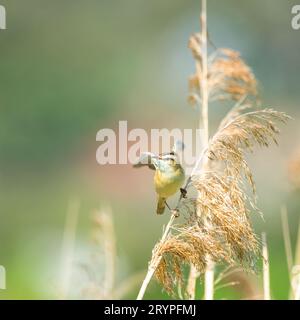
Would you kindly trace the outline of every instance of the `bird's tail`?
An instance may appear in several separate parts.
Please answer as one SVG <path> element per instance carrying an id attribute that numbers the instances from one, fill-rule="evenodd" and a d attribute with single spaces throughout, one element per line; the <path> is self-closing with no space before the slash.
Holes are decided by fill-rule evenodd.
<path id="1" fill-rule="evenodd" d="M 159 214 L 163 214 L 165 209 L 165 200 L 167 199 L 160 197 L 159 196 L 158 200 L 156 213 Z"/>

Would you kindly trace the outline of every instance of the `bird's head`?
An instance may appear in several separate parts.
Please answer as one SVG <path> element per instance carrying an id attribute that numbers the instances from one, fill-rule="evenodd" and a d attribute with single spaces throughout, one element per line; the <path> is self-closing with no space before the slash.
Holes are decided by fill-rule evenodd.
<path id="1" fill-rule="evenodd" d="M 172 153 L 169 153 L 158 156 L 157 160 L 158 164 L 158 169 L 162 171 L 174 170 L 175 169 L 179 167 L 177 166 L 180 166 L 179 160 L 177 156 L 174 152 L 170 152 Z"/>
<path id="2" fill-rule="evenodd" d="M 157 169 L 161 171 L 171 171 L 180 167 L 180 162 L 178 156 L 178 152 L 180 152 L 184 149 L 184 145 L 182 141 L 176 141 L 173 147 L 171 152 L 165 153 L 158 155 L 156 155 L 150 152 L 143 152 L 137 162 L 133 165 L 135 168 L 139 168 L 144 166 L 148 166 L 149 168 L 154 170 Z"/>

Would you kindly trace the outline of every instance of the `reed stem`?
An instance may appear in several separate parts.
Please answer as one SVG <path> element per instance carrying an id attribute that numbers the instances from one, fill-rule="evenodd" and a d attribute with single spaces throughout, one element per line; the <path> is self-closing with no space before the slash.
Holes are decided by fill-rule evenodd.
<path id="1" fill-rule="evenodd" d="M 271 300 L 270 287 L 270 279 L 269 260 L 266 235 L 265 233 L 262 233 L 262 248 L 263 268 L 263 284 L 264 300 Z"/>
<path id="2" fill-rule="evenodd" d="M 208 76 L 207 37 L 207 0 L 202 0 L 202 7 L 200 19 L 201 25 L 201 39 L 202 59 L 202 63 L 201 67 L 202 71 L 202 77 L 198 71 L 199 82 L 201 85 L 201 102 L 202 100 L 200 125 L 203 126 L 203 140 L 204 148 L 207 148 L 209 139 L 209 132 L 208 109 Z M 204 282 L 204 300 L 213 300 L 214 294 L 214 263 L 208 255 L 207 260 L 207 265 L 205 273 Z M 199 71 L 199 66 L 197 68 Z"/>
<path id="3" fill-rule="evenodd" d="M 207 52 L 207 0 L 202 0 L 202 8 L 200 18 L 201 25 L 202 53 L 203 51 L 202 63 L 196 60 L 196 68 L 200 86 L 202 101 L 199 125 L 203 130 L 203 141 L 204 150 L 207 150 L 209 138 L 208 113 L 208 81 L 207 83 L 208 75 Z M 207 256 L 207 267 L 205 275 L 205 299 L 209 300 L 213 300 L 214 282 L 214 262 Z M 162 258 L 160 255 L 151 259 L 148 270 L 137 297 L 137 301 L 143 299 L 146 290 Z M 198 277 L 198 273 L 195 266 L 191 265 L 190 273 L 189 275 L 187 291 L 190 299 L 195 299 L 196 282 Z M 177 206 L 169 221 L 162 238 L 160 242 L 162 243 L 166 240 L 174 220 L 177 215 L 176 211 L 182 199 L 182 196 L 180 196 Z M 196 163 L 191 175 L 186 182 L 185 188 L 186 190 L 191 182 L 191 178 L 196 172 L 203 157 L 203 153 Z"/>
<path id="4" fill-rule="evenodd" d="M 144 296 L 146 290 L 163 256 L 159 255 L 152 259 L 150 264 L 149 265 L 147 273 L 144 279 L 141 287 L 137 297 L 137 300 L 142 300 Z M 162 237 L 160 241 L 162 243 L 167 239 L 168 235 L 174 220 L 177 216 L 175 213 L 173 213 L 166 227 Z"/>
<path id="5" fill-rule="evenodd" d="M 299 222 L 298 230 L 297 241 L 296 245 L 295 260 L 295 267 L 298 268 L 299 268 L 300 262 L 300 224 Z M 296 300 L 300 300 L 300 273 L 297 273 L 296 278 L 296 282 L 295 295 L 294 299 Z"/>

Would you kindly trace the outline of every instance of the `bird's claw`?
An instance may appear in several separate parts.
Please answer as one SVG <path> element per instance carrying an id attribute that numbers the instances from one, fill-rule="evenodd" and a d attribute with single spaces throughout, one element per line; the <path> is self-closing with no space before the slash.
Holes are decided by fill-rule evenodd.
<path id="1" fill-rule="evenodd" d="M 187 190 L 183 188 L 180 188 L 180 191 L 183 198 L 186 198 L 187 196 Z"/>
<path id="2" fill-rule="evenodd" d="M 175 218 L 177 218 L 181 215 L 180 214 L 178 209 L 174 209 L 172 210 L 172 214 L 173 214 Z"/>

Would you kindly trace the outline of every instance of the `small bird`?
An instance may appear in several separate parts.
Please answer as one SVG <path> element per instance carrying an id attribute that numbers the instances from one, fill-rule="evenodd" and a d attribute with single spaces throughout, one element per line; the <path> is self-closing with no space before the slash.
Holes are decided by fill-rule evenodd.
<path id="1" fill-rule="evenodd" d="M 158 196 L 157 209 L 157 214 L 163 214 L 165 209 L 166 204 L 169 207 L 166 201 L 169 197 L 173 195 L 180 189 L 184 197 L 186 192 L 187 191 L 181 188 L 185 180 L 185 174 L 184 170 L 178 160 L 177 151 L 183 150 L 184 146 L 182 142 L 177 141 L 174 146 L 171 152 L 162 154 L 158 156 L 152 153 L 148 152 L 142 153 L 137 163 L 132 166 L 138 168 L 145 166 L 148 166 L 150 169 L 155 170 L 154 181 L 155 189 Z"/>

